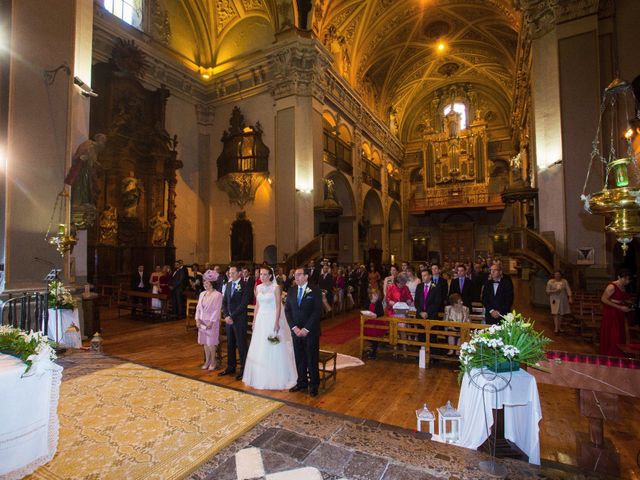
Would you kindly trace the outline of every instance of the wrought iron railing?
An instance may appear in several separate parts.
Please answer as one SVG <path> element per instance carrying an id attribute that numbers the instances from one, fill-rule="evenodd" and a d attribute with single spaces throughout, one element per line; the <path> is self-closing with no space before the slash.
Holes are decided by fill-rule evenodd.
<path id="1" fill-rule="evenodd" d="M 401 184 L 399 180 L 389 177 L 388 180 L 388 195 L 398 201 L 401 201 Z"/>
<path id="2" fill-rule="evenodd" d="M 1 325 L 8 325 L 19 328 L 26 331 L 42 331 L 46 336 L 48 323 L 48 304 L 46 292 L 35 292 L 33 293 L 25 293 L 16 297 L 11 297 L 2 303 L 0 312 L 1 316 L 0 321 Z"/>

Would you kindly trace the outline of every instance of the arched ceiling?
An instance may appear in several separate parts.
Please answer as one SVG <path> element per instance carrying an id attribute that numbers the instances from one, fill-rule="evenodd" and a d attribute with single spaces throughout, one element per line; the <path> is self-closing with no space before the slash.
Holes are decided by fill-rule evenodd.
<path id="1" fill-rule="evenodd" d="M 314 31 L 334 56 L 338 70 L 363 97 L 381 118 L 388 119 L 393 114 L 401 132 L 412 132 L 416 126 L 405 123 L 419 121 L 420 103 L 428 100 L 435 90 L 454 84 L 462 84 L 492 93 L 491 98 L 496 104 L 494 108 L 508 112 L 510 107 L 515 69 L 517 41 L 521 18 L 510 0 L 319 0 L 315 6 Z M 440 41 L 446 46 L 442 52 L 437 49 Z"/>

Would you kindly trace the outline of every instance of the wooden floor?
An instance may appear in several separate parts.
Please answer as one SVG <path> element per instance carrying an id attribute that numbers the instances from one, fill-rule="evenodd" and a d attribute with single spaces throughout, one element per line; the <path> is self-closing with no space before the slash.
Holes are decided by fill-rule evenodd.
<path id="1" fill-rule="evenodd" d="M 196 343 L 195 329 L 186 330 L 184 321 L 151 324 L 123 317 L 118 319 L 115 311 L 103 310 L 102 319 L 105 352 L 140 363 L 217 384 L 254 392 L 274 398 L 353 416 L 370 419 L 411 429 L 415 427 L 415 410 L 425 403 L 433 410 L 450 400 L 456 406 L 459 393 L 455 364 L 438 364 L 426 370 L 420 370 L 414 360 L 395 360 L 389 356 L 380 355 L 377 360 L 367 361 L 366 366 L 340 370 L 336 386 L 314 398 L 302 393 L 256 391 L 248 388 L 240 381 L 201 370 L 202 350 Z M 541 458 L 575 466 L 576 460 L 575 431 L 588 432 L 587 422 L 579 415 L 577 391 L 548 385 L 539 385 L 543 416 L 541 424 Z M 620 396 L 619 421 L 606 423 L 605 435 L 612 440 L 620 455 L 623 478 L 640 479 L 640 473 L 636 464 L 636 456 L 640 447 L 640 400 Z M 534 318 L 538 329 L 543 329 L 554 342 L 551 349 L 594 353 L 594 348 L 579 339 L 566 336 L 554 337 L 551 320 L 546 311 L 529 307 L 525 291 L 516 296 L 522 304 L 515 307 Z M 321 344 L 321 348 L 358 356 L 358 338 L 341 345 Z M 345 320 L 343 315 L 323 322 L 323 328 L 328 328 Z"/>

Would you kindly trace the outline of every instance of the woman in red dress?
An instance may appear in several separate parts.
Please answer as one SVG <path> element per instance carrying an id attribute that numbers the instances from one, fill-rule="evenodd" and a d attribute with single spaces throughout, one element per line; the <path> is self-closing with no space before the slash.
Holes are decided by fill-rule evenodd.
<path id="1" fill-rule="evenodd" d="M 160 293 L 168 295 L 170 294 L 169 284 L 169 280 L 171 276 L 171 269 L 168 265 L 164 265 L 162 271 L 162 275 L 159 280 Z"/>
<path id="2" fill-rule="evenodd" d="M 389 286 L 387 290 L 386 303 L 386 316 L 393 316 L 394 314 L 393 306 L 398 302 L 405 302 L 408 306 L 413 306 L 413 300 L 409 288 L 407 287 L 408 277 L 406 273 L 401 273 L 397 275 L 394 283 Z"/>
<path id="3" fill-rule="evenodd" d="M 631 275 L 628 270 L 622 269 L 619 273 L 616 280 L 610 283 L 606 288 L 601 298 L 603 304 L 602 317 L 600 332 L 600 341 L 599 352 L 601 355 L 616 356 L 624 356 L 617 345 L 626 343 L 626 314 L 631 310 L 627 305 L 630 300 L 630 296 L 625 290 L 626 286 L 630 283 Z"/>

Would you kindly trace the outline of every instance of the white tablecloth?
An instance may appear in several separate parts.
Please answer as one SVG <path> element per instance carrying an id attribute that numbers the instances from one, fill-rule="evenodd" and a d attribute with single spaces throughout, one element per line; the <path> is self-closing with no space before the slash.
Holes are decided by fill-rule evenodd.
<path id="1" fill-rule="evenodd" d="M 498 408 L 504 408 L 504 424 L 505 438 L 515 443 L 529 458 L 529 463 L 540 465 L 539 428 L 538 424 L 542 417 L 537 385 L 534 377 L 522 369 L 513 373 L 510 385 L 505 389 L 497 393 Z M 491 381 L 489 376 L 485 377 L 481 375 L 473 377 L 478 386 L 471 382 L 469 375 L 465 374 L 462 383 L 458 405 L 458 410 L 462 416 L 461 446 L 476 449 L 485 442 L 493 424 L 492 410 L 496 404 L 496 393 L 490 393 L 489 385 L 485 390 L 484 409 L 486 413 L 487 426 L 485 426 L 485 415 L 483 411 L 483 396 L 482 387 L 487 384 L 494 385 L 499 391 L 506 383 L 498 378 Z M 502 373 L 501 377 L 508 379 L 510 373 Z M 478 372 L 474 370 L 472 374 Z"/>
<path id="2" fill-rule="evenodd" d="M 65 309 L 57 310 L 58 326 L 56 331 L 56 309 L 49 309 L 48 314 L 49 318 L 48 323 L 48 328 L 47 332 L 50 339 L 62 344 L 64 344 L 64 333 L 73 322 L 79 328 L 81 328 L 78 309 L 71 310 Z M 82 338 L 82 331 L 80 331 L 80 338 Z"/>
<path id="3" fill-rule="evenodd" d="M 21 478 L 35 471 L 38 467 L 47 463 L 52 459 L 57 449 L 59 425 L 57 411 L 59 392 L 62 373 L 62 367 L 52 363 L 41 375 L 22 376 L 27 366 L 19 359 L 8 355 L 0 354 L 0 480 L 11 480 Z"/>

